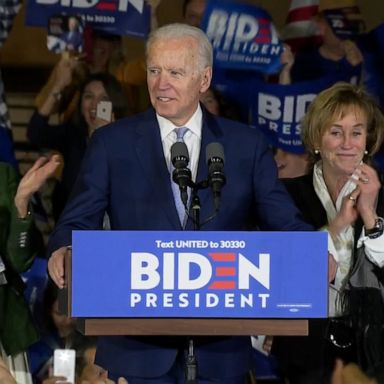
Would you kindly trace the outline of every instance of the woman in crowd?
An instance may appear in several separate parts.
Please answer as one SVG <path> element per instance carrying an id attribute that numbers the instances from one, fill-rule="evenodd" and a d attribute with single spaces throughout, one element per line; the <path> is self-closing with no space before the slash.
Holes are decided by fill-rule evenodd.
<path id="1" fill-rule="evenodd" d="M 41 107 L 36 110 L 30 121 L 27 133 L 29 141 L 40 148 L 56 149 L 62 154 L 64 162 L 61 180 L 52 197 L 53 209 L 53 216 L 57 219 L 65 204 L 78 172 L 89 138 L 94 130 L 110 122 L 97 116 L 97 104 L 101 101 L 110 101 L 112 105 L 112 121 L 129 115 L 129 106 L 119 83 L 113 76 L 106 73 L 102 73 L 91 75 L 84 82 L 80 90 L 80 99 L 76 110 L 71 119 L 64 123 L 56 125 L 50 125 L 49 119 L 61 92 L 71 81 L 73 69 L 70 62 L 62 62 L 56 73 L 54 91 L 48 95 Z"/>
<path id="2" fill-rule="evenodd" d="M 327 227 L 332 240 L 329 244 L 329 319 L 309 320 L 309 337 L 275 338 L 271 351 L 279 358 L 283 374 L 289 378 L 291 383 L 328 383 L 336 357 L 356 362 L 366 370 L 373 370 L 384 359 L 384 350 L 382 326 L 384 322 L 384 307 L 381 293 L 383 280 L 382 271 L 384 264 L 384 203 L 382 187 L 379 176 L 371 164 L 371 158 L 381 146 L 384 136 L 384 119 L 376 104 L 362 89 L 347 83 L 338 83 L 316 96 L 302 122 L 302 138 L 312 166 L 310 173 L 304 176 L 286 180 L 286 186 L 306 220 L 318 229 Z"/>
<path id="3" fill-rule="evenodd" d="M 16 366 L 19 382 L 29 382 L 24 380 L 28 376 L 24 353 L 25 349 L 37 339 L 38 335 L 33 323 L 28 306 L 23 297 L 25 285 L 19 274 L 27 269 L 32 265 L 36 251 L 36 235 L 29 203 L 31 197 L 55 171 L 59 165 L 58 156 L 52 156 L 49 160 L 43 157 L 38 159 L 19 182 L 16 172 L 11 166 L 5 163 L 0 163 L 0 357 L 3 356 L 5 361 L 9 363 L 12 371 Z"/>

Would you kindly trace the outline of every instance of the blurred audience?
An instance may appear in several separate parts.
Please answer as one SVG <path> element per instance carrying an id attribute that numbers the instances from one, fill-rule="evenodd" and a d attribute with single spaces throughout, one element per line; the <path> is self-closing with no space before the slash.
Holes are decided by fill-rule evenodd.
<path id="1" fill-rule="evenodd" d="M 51 74 L 47 82 L 37 95 L 35 103 L 38 110 L 45 104 L 47 99 L 51 96 L 55 96 L 55 101 L 50 113 L 57 113 L 59 122 L 64 122 L 70 119 L 76 108 L 80 99 L 79 88 L 88 76 L 92 74 L 105 73 L 115 73 L 118 67 L 123 60 L 121 36 L 110 34 L 100 31 L 90 29 L 87 35 L 90 42 L 86 45 L 88 50 L 85 54 L 84 58 L 65 52 L 53 69 Z M 134 90 L 127 85 L 124 90 L 129 103 L 133 107 L 137 96 Z M 64 71 L 64 66 L 68 67 L 68 71 Z"/>
<path id="2" fill-rule="evenodd" d="M 342 12 L 348 8 L 353 7 L 354 13 L 348 13 L 345 17 L 355 21 L 361 21 L 361 15 L 358 11 L 356 0 L 337 1 L 327 0 L 320 0 L 319 5 L 319 11 L 314 19 L 323 41 L 319 47 L 313 47 L 308 49 L 300 50 L 296 53 L 295 62 L 292 68 L 291 74 L 293 82 L 300 81 L 317 79 L 327 75 L 334 74 L 341 76 L 340 80 L 347 81 L 347 77 L 354 78 L 355 83 L 361 79 L 363 58 L 361 51 L 352 39 L 360 30 L 348 30 L 348 27 L 341 31 L 334 27 L 339 24 L 333 22 L 327 13 L 333 11 Z"/>
<path id="3" fill-rule="evenodd" d="M 55 349 L 60 349 L 71 348 L 77 351 L 81 349 L 87 341 L 88 336 L 84 336 L 76 330 L 76 322 L 74 318 L 70 318 L 60 313 L 58 305 L 58 289 L 52 281 L 48 280 L 42 303 L 38 303 L 34 309 L 35 320 L 38 325 L 41 336 L 40 340 L 35 343 L 28 348 L 28 355 L 31 371 L 35 384 L 41 383 L 52 376 L 53 353 Z"/>
<path id="4" fill-rule="evenodd" d="M 56 125 L 49 124 L 49 118 L 54 108 L 57 97 L 55 93 L 49 94 L 46 100 L 33 115 L 29 123 L 27 134 L 29 141 L 40 149 L 45 148 L 58 150 L 63 156 L 64 164 L 60 183 L 56 187 L 52 197 L 53 215 L 56 220 L 59 216 L 66 202 L 78 172 L 89 138 L 94 130 L 110 122 L 97 116 L 97 106 L 100 101 L 110 101 L 112 105 L 112 121 L 119 119 L 130 114 L 129 105 L 119 83 L 113 76 L 106 73 L 99 73 L 87 77 L 80 89 L 80 99 L 75 112 L 67 122 Z M 55 88 L 58 92 L 70 82 L 72 77 L 72 60 L 62 59 L 56 75 Z"/>
<path id="5" fill-rule="evenodd" d="M 206 4 L 206 0 L 185 0 L 183 1 L 182 12 L 185 23 L 191 25 L 191 26 L 200 27 L 204 15 Z"/>
<path id="6" fill-rule="evenodd" d="M 13 21 L 19 10 L 22 4 L 22 0 L 9 0 L 1 2 L 0 23 L 0 49 L 7 39 L 13 25 Z M 2 79 L 1 70 L 0 73 L 0 127 L 10 128 L 11 126 L 9 118 L 8 109 L 5 98 L 4 89 L 4 84 Z"/>
<path id="7" fill-rule="evenodd" d="M 307 154 L 298 154 L 286 151 L 277 147 L 274 151 L 274 158 L 276 162 L 278 169 L 278 174 L 279 178 L 290 178 L 297 177 L 305 175 L 308 171 L 308 158 Z"/>
<path id="8" fill-rule="evenodd" d="M 236 120 L 240 120 L 240 115 L 235 106 L 230 103 L 219 91 L 211 87 L 209 89 L 200 95 L 200 101 L 209 112 L 217 116 L 225 117 L 229 119 Z"/>
<path id="9" fill-rule="evenodd" d="M 50 94 L 57 94 L 57 99 L 55 110 L 59 115 L 59 121 L 64 122 L 68 120 L 74 112 L 80 97 L 78 90 L 79 86 L 89 74 L 108 73 L 114 76 L 120 83 L 124 92 L 130 108 L 134 112 L 138 112 L 146 108 L 149 102 L 146 96 L 142 97 L 142 86 L 146 84 L 146 69 L 144 56 L 134 59 L 125 57 L 123 51 L 123 40 L 120 36 L 97 30 L 93 30 L 89 28 L 85 35 L 88 42 L 84 45 L 88 48 L 85 57 L 71 55 L 66 51 L 54 68 L 49 79 L 37 96 L 35 103 L 38 110 L 43 104 Z M 70 82 L 66 84 L 64 88 L 58 90 L 56 86 L 56 71 L 61 72 L 60 65 L 62 60 L 71 60 L 71 63 L 73 75 Z M 157 28 L 157 10 L 161 0 L 147 0 L 151 7 L 151 29 Z"/>

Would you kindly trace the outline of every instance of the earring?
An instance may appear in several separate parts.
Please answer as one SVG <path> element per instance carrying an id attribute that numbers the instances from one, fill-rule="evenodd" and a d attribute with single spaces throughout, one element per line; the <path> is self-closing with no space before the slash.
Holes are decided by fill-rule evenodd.
<path id="1" fill-rule="evenodd" d="M 319 149 L 315 149 L 314 152 L 316 155 L 319 155 L 320 151 Z"/>
<path id="2" fill-rule="evenodd" d="M 367 155 L 368 154 L 368 150 L 365 150 L 364 153 L 364 155 Z"/>

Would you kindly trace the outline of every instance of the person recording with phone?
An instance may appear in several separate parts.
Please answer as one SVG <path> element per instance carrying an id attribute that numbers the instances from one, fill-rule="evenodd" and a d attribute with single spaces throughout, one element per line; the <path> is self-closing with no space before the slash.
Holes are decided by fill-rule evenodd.
<path id="1" fill-rule="evenodd" d="M 306 221 L 319 229 L 327 227 L 332 237 L 334 248 L 329 257 L 329 319 L 313 319 L 309 321 L 309 337 L 275 337 L 272 346 L 272 352 L 279 360 L 283 374 L 293 383 L 328 383 L 337 357 L 347 362 L 355 362 L 372 374 L 375 368 L 384 363 L 383 325 L 384 319 L 383 287 L 384 245 L 384 200 L 382 182 L 372 163 L 372 158 L 382 144 L 384 137 L 384 118 L 375 102 L 363 89 L 348 83 L 337 83 L 321 92 L 311 104 L 302 122 L 302 139 L 311 163 L 311 170 L 307 175 L 285 180 L 286 187 L 302 212 Z"/>
<path id="2" fill-rule="evenodd" d="M 195 27 L 176 23 L 161 27 L 152 33 L 147 42 L 147 81 L 152 107 L 143 113 L 118 121 L 99 129 L 92 135 L 73 192 L 59 221 L 50 238 L 48 268 L 50 276 L 60 288 L 64 287 L 64 256 L 71 241 L 72 229 L 101 229 L 104 212 L 108 211 L 112 230 L 165 230 L 178 231 L 194 229 L 193 215 L 189 211 L 191 205 L 190 184 L 211 179 L 211 186 L 198 191 L 201 203 L 200 218 L 203 230 L 244 230 L 251 220 L 262 230 L 312 230 L 311 226 L 301 221 L 298 211 L 277 176 L 277 170 L 271 153 L 262 133 L 245 125 L 210 114 L 199 102 L 200 95 L 209 88 L 212 76 L 212 47 L 204 32 Z M 189 358 L 194 354 L 198 367 L 196 378 L 200 384 L 211 382 L 230 384 L 243 384 L 251 363 L 252 349 L 250 337 L 223 337 L 195 338 L 193 348 L 185 337 L 111 337 L 99 337 L 95 363 L 108 370 L 112 380 L 123 376 L 130 384 L 147 383 L 185 383 L 184 375 L 195 374 Z M 180 202 L 183 176 L 187 176 L 187 211 Z M 172 181 L 173 167 L 181 171 Z"/>
<path id="3" fill-rule="evenodd" d="M 27 134 L 30 143 L 41 149 L 46 148 L 59 151 L 63 158 L 64 164 L 61 179 L 53 194 L 53 214 L 56 221 L 66 202 L 79 170 L 82 159 L 90 137 L 96 129 L 106 124 L 130 114 L 129 106 L 119 82 L 110 74 L 104 73 L 89 75 L 83 83 L 80 89 L 80 99 L 75 112 L 69 121 L 55 125 L 50 124 L 49 119 L 60 93 L 71 80 L 73 69 L 69 61 L 63 61 L 56 74 L 54 91 L 49 94 L 44 102 L 34 113 L 28 125 Z M 104 113 L 100 118 L 97 114 L 99 102 L 106 102 L 111 113 Z"/>

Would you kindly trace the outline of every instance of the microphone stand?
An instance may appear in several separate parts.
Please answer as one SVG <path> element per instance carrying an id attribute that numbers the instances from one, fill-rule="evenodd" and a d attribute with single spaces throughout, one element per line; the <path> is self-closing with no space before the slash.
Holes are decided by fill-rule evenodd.
<path id="1" fill-rule="evenodd" d="M 198 183 L 193 183 L 191 184 L 192 192 L 191 203 L 192 219 L 195 231 L 201 229 L 200 216 L 200 210 L 201 206 L 200 203 L 200 199 L 198 195 L 198 191 L 201 189 L 204 189 L 208 187 L 208 185 L 207 181 L 203 181 Z"/>
<path id="2" fill-rule="evenodd" d="M 186 145 L 180 142 L 175 144 L 171 150 L 171 156 L 173 151 L 175 156 L 172 156 L 172 163 L 178 170 L 178 175 L 173 174 L 173 181 L 179 185 L 180 189 L 180 196 L 186 211 L 187 217 L 192 219 L 195 232 L 201 229 L 201 226 L 213 219 L 216 215 L 219 207 L 218 193 L 216 184 L 220 181 L 221 185 L 225 184 L 225 179 L 222 173 L 222 168 L 224 156 L 223 151 L 219 144 L 211 145 L 207 157 L 212 160 L 207 164 L 212 168 L 210 163 L 219 162 L 219 168 L 213 167 L 212 172 L 217 179 L 211 180 L 212 176 L 207 180 L 196 183 L 191 180 L 191 172 L 187 167 L 189 160 L 188 151 Z M 214 201 L 215 211 L 202 225 L 200 221 L 200 200 L 198 194 L 198 190 L 207 188 L 209 186 L 213 187 L 214 194 Z M 188 337 L 188 351 L 186 361 L 185 384 L 198 384 L 197 376 L 198 369 L 197 360 L 194 351 L 194 342 L 192 337 Z M 188 199 L 186 185 L 191 188 L 191 207 L 190 205 L 191 216 L 189 215 L 187 203 Z M 174 161 L 183 159 L 183 164 L 177 167 Z"/>
<path id="3" fill-rule="evenodd" d="M 201 206 L 200 203 L 200 199 L 198 195 L 198 191 L 208 187 L 207 180 L 199 183 L 195 183 L 191 182 L 192 195 L 191 196 L 191 203 L 192 219 L 195 231 L 201 229 L 200 216 L 200 210 Z M 192 337 L 188 337 L 188 352 L 186 361 L 185 384 L 197 384 L 197 374 L 198 370 L 196 357 L 194 353 L 194 342 Z"/>

